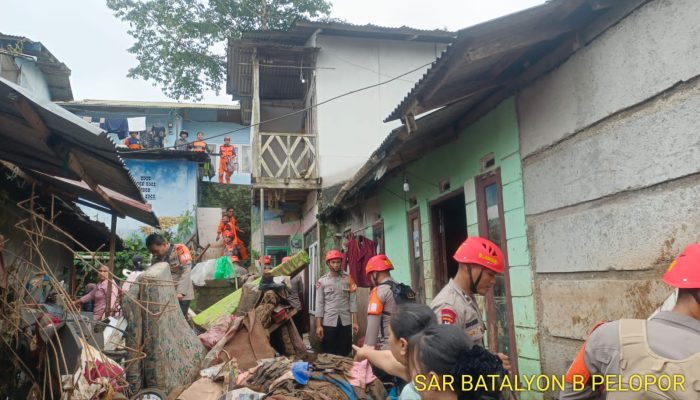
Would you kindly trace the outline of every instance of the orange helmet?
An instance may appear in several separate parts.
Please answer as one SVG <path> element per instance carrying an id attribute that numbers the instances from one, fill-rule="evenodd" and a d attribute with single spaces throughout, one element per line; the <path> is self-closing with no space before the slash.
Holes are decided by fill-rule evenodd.
<path id="1" fill-rule="evenodd" d="M 372 272 L 386 271 L 394 269 L 393 265 L 386 255 L 380 254 L 369 259 L 365 271 L 367 276 Z"/>
<path id="2" fill-rule="evenodd" d="M 342 260 L 343 257 L 341 252 L 338 250 L 333 250 L 327 251 L 326 258 L 326 263 L 333 260 Z"/>
<path id="3" fill-rule="evenodd" d="M 288 261 L 289 259 L 290 261 L 290 257 L 288 256 L 284 257 L 283 257 L 281 262 L 284 263 Z"/>
<path id="4" fill-rule="evenodd" d="M 223 236 L 226 238 L 235 238 L 235 235 L 233 231 L 231 230 L 226 230 L 223 232 Z"/>
<path id="5" fill-rule="evenodd" d="M 239 263 L 240 261 L 238 257 L 236 256 L 230 256 L 230 261 L 233 263 Z"/>
<path id="6" fill-rule="evenodd" d="M 261 261 L 261 263 L 267 266 L 268 265 L 270 265 L 271 261 L 271 260 L 270 256 L 266 255 L 267 256 L 262 257 L 260 261 Z"/>
<path id="7" fill-rule="evenodd" d="M 700 244 L 691 244 L 683 250 L 683 251 L 672 263 L 667 270 L 663 277 L 663 281 L 672 287 L 690 289 L 700 288 Z"/>
<path id="8" fill-rule="evenodd" d="M 475 264 L 483 267 L 500 274 L 504 273 L 505 263 L 505 259 L 503 253 L 497 245 L 485 238 L 475 237 L 469 237 L 462 243 L 453 256 L 454 260 L 461 264 Z"/>

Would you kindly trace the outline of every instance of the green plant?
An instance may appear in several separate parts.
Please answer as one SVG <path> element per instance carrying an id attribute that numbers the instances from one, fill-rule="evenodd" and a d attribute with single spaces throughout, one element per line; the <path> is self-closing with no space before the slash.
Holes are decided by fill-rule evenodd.
<path id="1" fill-rule="evenodd" d="M 204 92 L 209 89 L 219 93 L 226 76 L 226 56 L 222 50 L 228 40 L 240 38 L 242 32 L 260 29 L 285 30 L 298 18 L 313 18 L 327 16 L 332 5 L 325 0 L 197 0 L 106 0 L 108 6 L 118 18 L 129 24 L 128 32 L 134 39 L 134 45 L 127 50 L 136 57 L 139 65 L 130 69 L 127 76 L 149 80 L 162 86 L 167 97 L 201 100 Z"/>

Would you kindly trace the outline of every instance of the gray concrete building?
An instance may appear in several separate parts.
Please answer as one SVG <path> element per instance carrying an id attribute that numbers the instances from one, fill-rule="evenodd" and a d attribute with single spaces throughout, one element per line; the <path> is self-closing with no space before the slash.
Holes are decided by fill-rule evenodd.
<path id="1" fill-rule="evenodd" d="M 574 39 L 580 48 L 564 62 L 519 92 L 517 101 L 526 214 L 535 293 L 543 374 L 563 374 L 592 326 L 599 321 L 628 317 L 647 318 L 672 291 L 659 279 L 670 262 L 687 245 L 700 239 L 700 61 L 700 2 L 693 0 L 637 1 L 630 13 L 609 28 Z"/>

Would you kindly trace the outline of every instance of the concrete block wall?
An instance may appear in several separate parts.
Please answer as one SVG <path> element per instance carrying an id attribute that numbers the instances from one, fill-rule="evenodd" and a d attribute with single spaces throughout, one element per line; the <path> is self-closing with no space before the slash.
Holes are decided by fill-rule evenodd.
<path id="1" fill-rule="evenodd" d="M 543 373 L 564 374 L 590 328 L 598 321 L 630 317 L 647 317 L 672 291 L 659 280 L 670 261 L 688 244 L 700 240 L 700 233 L 695 229 L 700 223 L 700 136 L 696 133 L 700 122 L 700 65 L 696 62 L 700 55 L 700 2 L 692 0 L 659 0 L 649 2 L 580 50 L 563 64 L 522 91 L 517 98 L 526 217 L 535 284 Z"/>

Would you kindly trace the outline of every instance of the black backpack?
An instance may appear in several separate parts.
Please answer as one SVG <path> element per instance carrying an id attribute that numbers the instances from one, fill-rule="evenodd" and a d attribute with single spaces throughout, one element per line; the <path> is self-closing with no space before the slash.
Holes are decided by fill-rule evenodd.
<path id="1" fill-rule="evenodd" d="M 392 293 L 396 303 L 398 305 L 406 303 L 416 303 L 416 294 L 411 287 L 405 284 L 397 282 L 391 280 L 382 283 L 379 285 L 387 285 L 391 286 Z"/>

